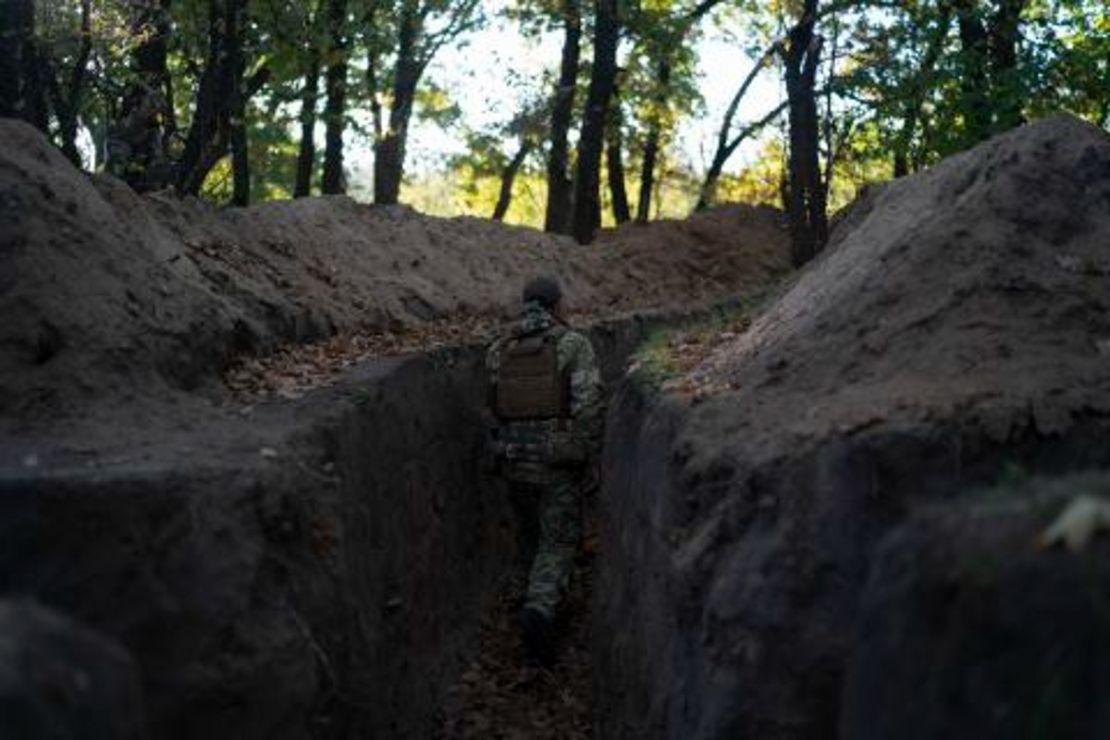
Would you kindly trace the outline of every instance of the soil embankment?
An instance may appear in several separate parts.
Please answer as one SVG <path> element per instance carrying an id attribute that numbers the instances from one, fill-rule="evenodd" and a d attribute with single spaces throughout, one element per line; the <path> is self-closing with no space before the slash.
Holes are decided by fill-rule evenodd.
<path id="1" fill-rule="evenodd" d="M 523 280 L 543 271 L 562 276 L 571 310 L 599 318 L 652 307 L 685 310 L 730 299 L 789 269 L 781 214 L 773 209 L 729 206 L 686 221 L 627 227 L 602 234 L 596 247 L 583 248 L 568 238 L 473 218 L 440 219 L 422 216 L 406 208 L 363 205 L 344 197 L 312 198 L 223 211 L 194 199 L 179 200 L 167 194 L 139 197 L 114 179 L 80 174 L 31 127 L 11 120 L 0 122 L 0 308 L 0 419 L 28 426 L 67 417 L 70 423 L 83 423 L 88 402 L 137 407 L 148 400 L 203 395 L 218 402 L 222 397 L 221 375 L 235 357 L 267 354 L 284 344 L 323 340 L 338 334 L 399 334 L 447 320 L 484 318 L 495 323 L 513 312 Z"/>
<path id="2" fill-rule="evenodd" d="M 1013 737 L 1040 726 L 1052 737 L 1091 737 L 1109 732 L 1103 702 L 1106 663 L 1080 657 L 1103 608 L 1089 593 L 1063 595 L 1086 571 L 1104 595 L 1107 548 L 1095 545 L 1079 555 L 1034 551 L 1033 536 L 1062 506 L 1031 507 L 1015 476 L 1050 475 L 1110 465 L 1110 361 L 1110 142 L 1104 132 L 1071 118 L 1056 116 L 1019 129 L 920 173 L 874 190 L 835 236 L 832 246 L 747 328 L 726 339 L 669 387 L 702 389 L 697 395 L 657 392 L 646 370 L 622 387 L 610 416 L 595 619 L 599 727 L 603 737 L 814 738 L 841 737 Z M 978 508 L 994 495 L 1009 496 L 1019 515 L 984 515 Z M 1051 611 L 1053 638 L 1037 628 Z M 945 513 L 913 518 L 922 507 L 938 507 Z"/>

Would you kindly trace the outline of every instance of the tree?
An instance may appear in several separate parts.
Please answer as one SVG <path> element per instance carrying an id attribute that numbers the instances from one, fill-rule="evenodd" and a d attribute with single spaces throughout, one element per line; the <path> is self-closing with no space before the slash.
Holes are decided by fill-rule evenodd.
<path id="1" fill-rule="evenodd" d="M 398 0 L 393 4 L 395 12 L 395 52 L 391 80 L 379 80 L 378 73 L 386 50 L 375 45 L 369 51 L 368 80 L 372 86 L 371 93 L 377 100 L 384 87 L 389 90 L 389 114 L 387 123 L 383 128 L 381 109 L 377 107 L 375 125 L 374 199 L 379 204 L 397 204 L 404 171 L 405 150 L 418 87 L 429 64 L 441 48 L 478 24 L 481 19 L 477 12 L 479 0 Z M 369 17 L 374 22 L 387 21 L 385 1 L 378 3 Z M 376 32 L 371 38 L 377 43 L 384 37 Z"/>
<path id="2" fill-rule="evenodd" d="M 827 219 L 824 187 L 822 183 L 818 149 L 819 136 L 815 90 L 815 83 L 823 41 L 814 31 L 817 15 L 817 0 L 806 0 L 802 17 L 789 32 L 787 43 L 781 47 L 789 107 L 789 197 L 786 204 L 790 223 L 793 262 L 798 266 L 806 263 L 823 247 L 827 237 Z"/>
<path id="3" fill-rule="evenodd" d="M 636 218 L 637 222 L 644 223 L 649 219 L 655 183 L 656 166 L 666 129 L 674 122 L 673 100 L 676 96 L 691 102 L 698 96 L 697 90 L 690 85 L 694 57 L 688 41 L 700 21 L 723 0 L 701 0 L 691 7 L 675 1 L 654 9 L 641 7 L 634 24 L 639 54 L 653 62 L 653 76 L 648 84 L 645 99 L 645 122 L 647 131 L 641 159 L 640 186 Z"/>
<path id="4" fill-rule="evenodd" d="M 579 143 L 574 189 L 573 237 L 581 244 L 590 243 L 601 222 L 600 189 L 600 165 L 606 119 L 617 72 L 617 52 L 620 28 L 618 13 L 618 0 L 595 0 L 594 54 L 583 122 Z"/>
<path id="5" fill-rule="evenodd" d="M 246 21 L 246 0 L 207 0 L 208 44 L 205 66 L 201 74 L 192 121 L 177 168 L 176 186 L 179 192 L 194 195 L 198 193 L 211 169 L 230 151 L 235 182 L 233 200 L 238 205 L 245 205 L 249 198 L 249 173 L 247 166 L 246 103 L 269 80 L 270 72 L 264 65 L 246 79 L 244 49 Z"/>
<path id="6" fill-rule="evenodd" d="M 85 84 L 92 47 L 91 22 L 91 0 L 81 0 L 79 4 L 79 28 L 77 46 L 67 73 L 64 67 L 55 69 L 54 54 L 40 56 L 40 73 L 46 80 L 51 105 L 57 122 L 60 140 L 60 147 L 64 155 L 79 168 L 83 164 L 76 143 L 79 113 L 85 90 Z"/>
<path id="7" fill-rule="evenodd" d="M 540 121 L 524 135 L 507 123 L 480 132 L 488 139 L 456 177 L 436 180 L 438 202 L 504 218 L 530 218 L 586 241 L 600 223 L 603 166 L 615 221 L 657 214 L 661 192 L 672 206 L 696 189 L 700 208 L 715 200 L 716 191 L 765 197 L 777 166 L 785 175 L 786 205 L 800 192 L 813 250 L 820 244 L 820 201 L 850 197 L 853 184 L 868 178 L 907 174 L 1032 117 L 1063 109 L 1110 127 L 1110 10 L 1100 0 L 839 0 L 760 4 L 683 0 L 610 0 L 515 0 L 510 6 L 523 34 L 558 33 L 564 49 L 543 88 Z M 378 202 L 395 202 L 404 175 L 405 145 L 412 115 L 442 119 L 451 102 L 425 73 L 434 55 L 480 21 L 479 0 L 136 0 L 123 2 L 9 0 L 0 4 L 0 113 L 30 121 L 78 165 L 105 166 L 140 191 L 166 187 L 224 203 L 308 195 L 316 185 L 332 193 L 345 190 L 343 141 L 370 113 Z M 742 31 L 745 47 L 761 60 L 745 76 L 725 117 L 703 180 L 675 156 L 663 167 L 677 123 L 700 105 L 693 40 L 706 24 L 699 17 Z M 785 104 L 742 118 L 741 102 L 759 71 L 780 64 L 789 93 Z M 781 120 L 791 110 L 784 144 L 737 176 L 721 174 L 738 148 Z M 796 22 L 802 6 L 810 6 L 829 43 Z M 591 72 L 580 75 L 583 32 L 594 43 Z M 456 181 L 476 189 L 457 202 L 447 184 Z M 577 158 L 569 150 L 580 122 Z M 629 204 L 628 187 L 639 191 L 638 204 Z M 617 69 L 617 44 L 628 47 Z M 322 118 L 326 141 L 314 137 Z M 366 59 L 365 76 L 350 73 Z"/>
<path id="8" fill-rule="evenodd" d="M 512 120 L 506 128 L 506 134 L 517 140 L 517 150 L 513 157 L 501 168 L 499 196 L 492 215 L 493 220 L 502 221 L 508 211 L 511 201 L 513 184 L 528 156 L 538 149 L 543 139 L 548 115 L 547 105 L 543 101 L 535 100 L 526 105 Z"/>
<path id="9" fill-rule="evenodd" d="M 551 107 L 550 139 L 547 166 L 548 193 L 544 229 L 549 232 L 569 233 L 572 213 L 573 184 L 569 176 L 569 150 L 568 137 L 574 108 L 581 50 L 582 21 L 580 0 L 563 0 L 562 11 L 564 38 L 561 54 L 559 75 Z"/>
<path id="10" fill-rule="evenodd" d="M 646 223 L 649 217 L 654 182 L 656 161 L 658 157 L 661 136 L 663 109 L 666 103 L 667 89 L 670 83 L 671 63 L 663 56 L 658 63 L 658 90 L 654 96 L 656 109 L 651 117 L 645 146 L 643 151 L 639 194 L 636 219 L 640 223 Z"/>
<path id="11" fill-rule="evenodd" d="M 919 67 L 906 82 L 903 95 L 901 123 L 893 149 L 893 173 L 896 178 L 910 173 L 910 148 L 918 126 L 924 104 L 935 80 L 935 70 L 949 33 L 951 21 L 950 7 L 947 2 L 942 2 L 940 12 L 932 28 L 928 24 L 928 20 L 922 18 L 922 25 L 926 30 L 927 39 L 924 54 Z"/>
<path id="12" fill-rule="evenodd" d="M 9 0 L 0 7 L 0 70 L 4 78 L 0 106 L 3 114 L 21 118 L 42 131 L 48 132 L 48 109 L 46 86 L 42 74 L 41 63 L 44 56 L 39 48 L 38 40 L 36 36 L 35 7 L 33 0 Z"/>
<path id="13" fill-rule="evenodd" d="M 301 95 L 301 107 L 300 114 L 301 134 L 297 160 L 294 188 L 294 197 L 307 197 L 311 192 L 312 174 L 316 160 L 315 133 L 322 54 L 317 37 L 317 14 L 311 11 L 305 26 L 305 39 L 303 51 L 304 74 Z"/>
<path id="14" fill-rule="evenodd" d="M 623 142 L 623 125 L 622 106 L 619 81 L 614 86 L 610 117 L 606 127 L 606 167 L 608 176 L 612 209 L 615 222 L 621 224 L 629 221 L 631 217 L 625 181 L 625 173 L 622 154 Z"/>
<path id="15" fill-rule="evenodd" d="M 22 112 L 22 101 L 24 88 L 23 57 L 29 41 L 33 34 L 33 4 L 29 0 L 13 1 L 0 3 L 0 117 L 20 117 Z"/>
<path id="16" fill-rule="evenodd" d="M 325 118 L 325 155 L 321 189 L 324 194 L 343 194 L 346 189 L 343 170 L 343 132 L 345 127 L 347 79 L 347 0 L 327 0 L 327 21 L 329 46 L 327 53 Z"/>
<path id="17" fill-rule="evenodd" d="M 1017 48 L 1020 32 L 1020 19 L 1027 0 L 996 0 L 993 9 L 975 0 L 954 0 L 961 48 L 961 58 L 964 74 L 961 89 L 961 107 L 965 122 L 965 136 L 968 144 L 977 143 L 1000 131 L 1010 128 L 1021 122 L 1022 80 L 1017 70 Z"/>

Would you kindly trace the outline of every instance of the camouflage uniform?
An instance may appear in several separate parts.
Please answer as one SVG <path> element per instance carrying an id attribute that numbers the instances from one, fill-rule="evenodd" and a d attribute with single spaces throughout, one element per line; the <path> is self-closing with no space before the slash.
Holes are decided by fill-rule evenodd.
<path id="1" fill-rule="evenodd" d="M 569 419 L 505 422 L 496 429 L 500 474 L 511 483 L 513 501 L 518 519 L 518 548 L 525 559 L 534 544 L 535 554 L 531 561 L 524 607 L 539 611 L 550 619 L 554 616 L 567 586 L 581 532 L 581 497 L 590 461 L 595 458 L 600 448 L 604 411 L 600 375 L 592 345 L 582 333 L 563 328 L 556 347 L 559 373 L 569 381 Z M 494 343 L 487 354 L 487 365 L 492 383 L 496 383 L 502 350 L 511 339 L 559 330 L 560 322 L 538 302 L 529 302 L 520 323 L 510 335 Z"/>

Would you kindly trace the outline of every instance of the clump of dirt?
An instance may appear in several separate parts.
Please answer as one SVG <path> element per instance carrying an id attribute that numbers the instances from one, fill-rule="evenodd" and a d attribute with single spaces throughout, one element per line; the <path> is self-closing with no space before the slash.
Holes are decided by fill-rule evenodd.
<path id="1" fill-rule="evenodd" d="M 0 415 L 47 419 L 70 412 L 75 401 L 181 391 L 221 395 L 220 374 L 236 356 L 267 354 L 283 344 L 320 341 L 344 332 L 383 336 L 464 317 L 503 318 L 515 309 L 521 284 L 533 274 L 548 272 L 561 276 L 571 309 L 599 316 L 635 309 L 717 303 L 790 269 L 782 215 L 773 209 L 729 206 L 679 222 L 627 227 L 602 234 L 596 245 L 582 248 L 570 239 L 475 218 L 432 219 L 404 207 L 377 207 L 341 197 L 311 198 L 222 211 L 204 202 L 161 194 L 139 197 L 115 179 L 80 174 L 35 130 L 19 121 L 0 121 L 0 313 Z M 415 346 L 421 336 L 416 332 L 403 345 Z"/>

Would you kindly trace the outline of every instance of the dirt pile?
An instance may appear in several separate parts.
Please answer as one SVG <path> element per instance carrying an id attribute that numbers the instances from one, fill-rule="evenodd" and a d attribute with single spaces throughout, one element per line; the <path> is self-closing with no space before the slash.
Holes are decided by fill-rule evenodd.
<path id="1" fill-rule="evenodd" d="M 1039 432 L 1052 433 L 1067 425 L 1071 410 L 1106 407 L 1105 387 L 1100 387 L 1110 350 L 1110 321 L 1106 289 L 1110 268 L 1110 143 L 1105 134 L 1072 118 L 1050 118 L 946 161 L 922 175 L 886 184 L 861 210 L 854 228 L 751 327 L 705 361 L 692 375 L 721 380 L 738 389 L 754 445 L 762 435 L 781 435 L 783 422 L 802 433 L 827 433 L 832 427 L 845 431 L 896 418 L 917 420 L 973 406 L 976 414 L 998 420 L 994 435 L 1006 441 L 1006 419 L 1030 414 Z"/>
<path id="2" fill-rule="evenodd" d="M 855 630 L 875 544 L 920 504 L 951 500 L 959 508 L 1011 472 L 1050 474 L 1110 464 L 1106 439 L 1110 417 L 1110 144 L 1104 132 L 1069 117 L 1055 117 L 1021 128 L 916 175 L 876 189 L 847 220 L 828 251 L 746 328 L 742 327 L 669 385 L 679 392 L 657 395 L 658 378 L 642 372 L 621 391 L 610 418 L 603 517 L 598 634 L 599 717 L 608 736 L 829 738 L 840 722 L 842 681 L 854 648 L 869 643 Z M 1057 634 L 1066 653 L 1088 618 L 1080 607 L 1061 611 Z M 989 738 L 1008 736 L 986 702 L 971 708 Z M 940 587 L 918 606 L 944 621 L 951 612 Z M 1039 619 L 1041 598 L 1014 601 L 1015 619 Z M 909 726 L 893 692 L 886 728 Z M 921 635 L 921 650 L 943 651 L 943 630 Z M 1096 721 L 1097 704 L 1071 696 L 1087 720 Z M 1008 671 L 1023 687 L 1041 673 Z M 899 669 L 895 664 L 871 664 L 870 677 Z M 974 628 L 989 631 L 998 624 L 987 617 Z M 868 724 L 861 713 L 845 737 Z M 998 540 L 999 558 L 1014 542 Z"/>
<path id="3" fill-rule="evenodd" d="M 60 412 L 76 400 L 105 396 L 124 400 L 163 389 L 212 388 L 231 356 L 267 352 L 282 343 L 322 339 L 343 331 L 398 331 L 455 316 L 501 317 L 514 307 L 521 282 L 532 273 L 551 271 L 563 276 L 571 308 L 591 314 L 719 301 L 787 269 L 788 259 L 780 216 L 775 210 L 728 206 L 685 222 L 626 228 L 603 235 L 595 247 L 583 248 L 564 238 L 472 218 L 440 219 L 422 216 L 406 208 L 363 205 L 341 197 L 308 199 L 221 211 L 196 200 L 179 200 L 164 194 L 141 198 L 115 180 L 81 175 L 34 130 L 16 121 L 0 121 L 0 311 L 6 317 L 0 335 L 0 415 L 27 417 Z"/>

